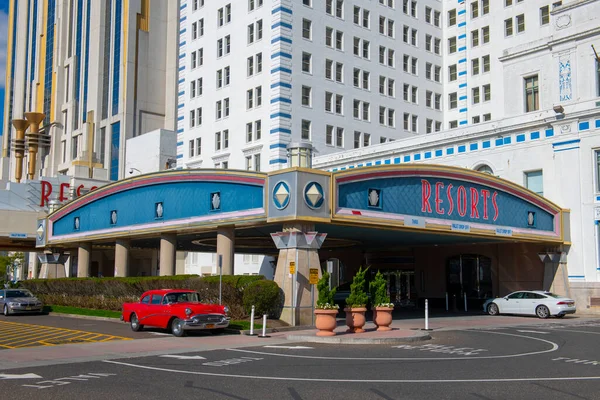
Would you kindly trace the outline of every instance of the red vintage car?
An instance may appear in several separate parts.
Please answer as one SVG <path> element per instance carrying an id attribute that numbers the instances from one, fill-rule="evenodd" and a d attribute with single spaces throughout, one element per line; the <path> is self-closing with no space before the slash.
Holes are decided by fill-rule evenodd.
<path id="1" fill-rule="evenodd" d="M 213 334 L 222 333 L 229 324 L 231 319 L 227 316 L 229 310 L 227 306 L 201 303 L 199 293 L 195 291 L 183 289 L 163 289 L 147 291 L 141 296 L 139 302 L 123 304 L 121 320 L 129 322 L 133 331 L 141 331 L 146 325 L 170 330 L 177 337 L 185 336 L 186 332 L 192 330 L 210 330 Z"/>

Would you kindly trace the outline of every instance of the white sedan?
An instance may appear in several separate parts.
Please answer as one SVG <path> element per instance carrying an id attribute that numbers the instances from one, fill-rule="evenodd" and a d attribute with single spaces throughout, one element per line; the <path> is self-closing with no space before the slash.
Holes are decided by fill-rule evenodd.
<path id="1" fill-rule="evenodd" d="M 491 315 L 508 314 L 514 314 L 535 315 L 541 318 L 547 318 L 551 316 L 555 316 L 560 318 L 567 314 L 572 314 L 576 312 L 576 309 L 574 300 L 545 291 L 516 291 L 502 298 L 489 299 L 484 304 L 484 311 Z"/>

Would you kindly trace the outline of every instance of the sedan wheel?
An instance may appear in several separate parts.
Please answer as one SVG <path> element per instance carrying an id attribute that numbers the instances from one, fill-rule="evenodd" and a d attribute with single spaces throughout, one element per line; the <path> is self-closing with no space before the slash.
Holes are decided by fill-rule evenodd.
<path id="1" fill-rule="evenodd" d="M 498 307 L 495 303 L 491 303 L 488 307 L 488 311 L 487 309 L 489 315 L 493 315 L 493 316 L 501 314 L 499 313 L 499 309 Z"/>
<path id="2" fill-rule="evenodd" d="M 185 336 L 185 331 L 183 328 L 183 322 L 178 318 L 174 318 L 171 323 L 171 331 L 173 335 L 177 337 L 181 337 Z"/>
<path id="3" fill-rule="evenodd" d="M 550 315 L 549 308 L 543 305 L 541 305 L 536 308 L 536 314 L 539 318 L 544 319 L 548 318 Z"/>
<path id="4" fill-rule="evenodd" d="M 5 304 L 3 309 L 3 313 L 5 316 L 9 316 L 10 315 L 10 311 L 7 305 Z"/>
<path id="5" fill-rule="evenodd" d="M 143 325 L 140 324 L 138 318 L 136 314 L 135 313 L 131 315 L 130 320 L 130 324 L 132 331 L 133 331 L 137 332 L 142 330 L 143 329 Z"/>

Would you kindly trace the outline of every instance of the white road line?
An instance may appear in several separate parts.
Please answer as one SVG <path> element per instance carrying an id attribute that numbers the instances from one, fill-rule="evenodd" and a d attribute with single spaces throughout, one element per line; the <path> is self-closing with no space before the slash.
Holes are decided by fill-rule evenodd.
<path id="1" fill-rule="evenodd" d="M 42 377 L 36 374 L 32 373 L 28 373 L 24 374 L 0 374 L 0 378 L 1 380 L 12 379 L 31 379 L 42 378 Z"/>
<path id="2" fill-rule="evenodd" d="M 538 331 L 526 330 L 516 330 L 519 332 L 523 333 L 527 333 L 544 334 L 548 334 L 549 332 Z"/>
<path id="3" fill-rule="evenodd" d="M 535 337 L 500 332 L 479 330 L 476 332 L 483 332 L 491 334 L 519 337 L 543 342 L 552 345 L 550 349 L 546 350 L 510 355 L 486 356 L 464 357 L 397 357 L 383 358 L 361 357 L 335 357 L 313 356 L 304 355 L 282 354 L 230 348 L 225 350 L 240 352 L 255 354 L 294 358 L 316 359 L 329 360 L 345 360 L 394 361 L 406 361 L 443 360 L 470 360 L 493 359 L 512 358 L 535 355 L 553 352 L 558 350 L 559 346 L 555 343 L 548 340 Z"/>
<path id="4" fill-rule="evenodd" d="M 308 378 L 288 377 L 256 376 L 233 374 L 225 374 L 172 369 L 146 366 L 108 360 L 102 362 L 137 368 L 165 372 L 179 373 L 183 374 L 209 376 L 237 378 L 242 378 L 260 380 L 291 381 L 320 382 L 336 383 L 340 382 L 349 383 L 478 383 L 483 382 L 487 383 L 516 382 L 556 381 L 600 380 L 600 376 L 586 377 L 556 377 L 508 378 L 470 379 L 435 379 L 431 380 L 423 379 L 350 379 L 324 378 Z"/>
<path id="5" fill-rule="evenodd" d="M 313 347 L 299 346 L 283 346 L 271 345 L 267 345 L 269 346 L 263 346 L 263 347 L 267 348 L 271 348 L 288 349 L 313 349 Z"/>
<path id="6" fill-rule="evenodd" d="M 205 357 L 199 356 L 194 356 L 176 355 L 162 355 L 159 357 L 172 358 L 183 360 L 195 360 L 206 359 Z"/>

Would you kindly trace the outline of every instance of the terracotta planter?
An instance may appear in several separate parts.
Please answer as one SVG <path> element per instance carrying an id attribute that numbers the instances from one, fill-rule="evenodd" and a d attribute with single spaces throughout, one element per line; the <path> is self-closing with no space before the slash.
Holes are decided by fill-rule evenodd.
<path id="1" fill-rule="evenodd" d="M 315 326 L 319 330 L 316 335 L 319 336 L 334 336 L 336 332 L 333 332 L 337 325 L 336 321 L 336 317 L 338 313 L 338 309 L 315 309 L 314 312 L 316 317 L 315 320 Z"/>
<path id="2" fill-rule="evenodd" d="M 377 331 L 389 331 L 393 329 L 390 326 L 392 322 L 392 312 L 394 308 L 388 307 L 375 307 L 372 309 L 373 313 L 373 322 L 377 327 Z"/>
<path id="3" fill-rule="evenodd" d="M 344 310 L 346 314 L 346 325 L 348 326 L 347 333 L 361 333 L 366 331 L 363 328 L 366 322 L 365 312 L 367 311 L 366 307 L 360 307 L 358 308 L 345 308 Z"/>

